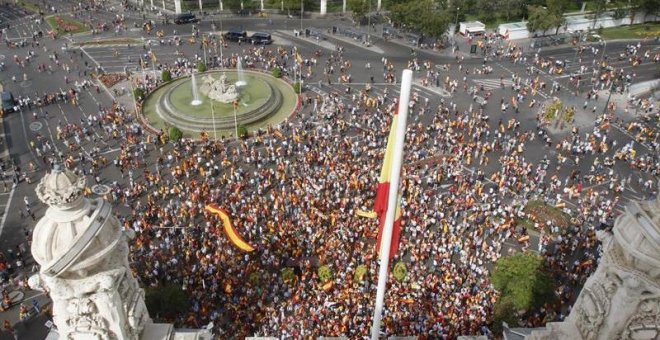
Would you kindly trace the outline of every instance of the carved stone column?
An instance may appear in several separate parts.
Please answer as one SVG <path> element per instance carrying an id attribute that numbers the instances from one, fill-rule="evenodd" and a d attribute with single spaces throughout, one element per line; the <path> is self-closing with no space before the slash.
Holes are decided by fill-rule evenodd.
<path id="1" fill-rule="evenodd" d="M 618 217 L 612 232 L 599 232 L 598 236 L 603 244 L 603 256 L 596 272 L 589 277 L 565 322 L 547 324 L 546 329 L 533 332 L 527 339 L 537 340 L 544 339 L 577 339 L 592 340 L 625 339 L 660 339 L 660 198 L 655 201 L 631 202 L 626 206 L 625 213 Z"/>
<path id="2" fill-rule="evenodd" d="M 83 197 L 86 180 L 69 171 L 57 168 L 42 179 L 36 190 L 40 200 L 49 206 L 44 216 L 35 227 L 31 251 L 36 262 L 40 264 L 40 283 L 49 293 L 53 301 L 54 322 L 62 339 L 138 339 L 146 325 L 151 323 L 144 301 L 144 292 L 138 285 L 129 267 L 127 238 L 134 236 L 124 232 L 119 222 L 112 214 L 112 206 L 101 198 L 91 200 Z"/>

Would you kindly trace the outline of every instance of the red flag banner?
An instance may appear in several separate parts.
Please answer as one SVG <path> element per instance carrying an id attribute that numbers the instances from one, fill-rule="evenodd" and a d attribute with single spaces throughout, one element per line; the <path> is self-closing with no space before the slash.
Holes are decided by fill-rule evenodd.
<path id="1" fill-rule="evenodd" d="M 233 244 L 238 247 L 238 248 L 247 252 L 250 252 L 254 251 L 254 247 L 247 243 L 235 229 L 232 225 L 228 215 L 226 211 L 220 208 L 214 204 L 206 205 L 205 210 L 219 216 L 223 223 L 225 233 Z"/>
<path id="2" fill-rule="evenodd" d="M 398 113 L 395 111 L 391 126 L 383 162 L 376 195 L 374 211 L 378 214 L 379 222 L 379 226 L 377 242 L 377 252 L 380 253 L 381 243 L 381 239 L 385 222 L 388 205 L 390 186 L 390 180 L 393 154 L 396 137 L 396 132 L 398 121 Z M 390 260 L 396 255 L 399 247 L 399 240 L 401 232 L 401 213 L 399 207 L 398 203 L 393 227 L 392 240 L 390 250 Z"/>

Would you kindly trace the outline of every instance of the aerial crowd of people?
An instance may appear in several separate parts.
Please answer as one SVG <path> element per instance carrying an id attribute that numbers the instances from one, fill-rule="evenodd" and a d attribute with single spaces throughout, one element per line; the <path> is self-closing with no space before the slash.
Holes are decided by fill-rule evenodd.
<path id="1" fill-rule="evenodd" d="M 236 140 L 232 137 L 169 140 L 163 131 L 155 136 L 145 131 L 130 107 L 117 103 L 85 114 L 81 120 L 55 123 L 56 140 L 37 135 L 31 146 L 46 165 L 61 161 L 70 169 L 90 177 L 88 185 L 103 184 L 110 188 L 105 198 L 114 203 L 121 223 L 137 235 L 131 244 L 130 264 L 143 286 L 155 288 L 170 285 L 181 287 L 190 304 L 182 311 L 152 315 L 184 327 L 200 328 L 213 321 L 214 333 L 221 337 L 270 336 L 297 339 L 324 336 L 363 337 L 369 335 L 378 268 L 375 241 L 379 221 L 357 213 L 372 210 L 392 115 L 398 104 L 397 92 L 351 84 L 351 75 L 360 72 L 339 48 L 326 56 L 302 54 L 293 48 L 242 46 L 240 52 L 229 52 L 209 66 L 235 67 L 239 57 L 249 67 L 269 72 L 278 66 L 288 75 L 303 72 L 310 81 L 319 82 L 320 92 L 304 92 L 301 111 L 281 124 L 254 132 L 250 137 Z M 581 286 L 598 263 L 596 229 L 610 227 L 621 210 L 619 204 L 626 189 L 633 188 L 642 199 L 658 194 L 654 181 L 660 169 L 658 129 L 642 120 L 624 122 L 615 116 L 616 106 L 596 113 L 584 111 L 596 125 L 557 133 L 532 103 L 545 88 L 534 69 L 516 74 L 498 90 L 469 85 L 469 75 L 494 72 L 490 65 L 469 67 L 460 56 L 442 66 L 450 72 L 438 73 L 431 62 L 411 55 L 408 65 L 423 79 L 422 86 L 443 89 L 452 96 L 432 103 L 417 89 L 412 94 L 401 188 L 404 231 L 394 263 L 404 262 L 408 271 L 403 281 L 391 277 L 385 303 L 384 332 L 390 335 L 414 335 L 435 339 L 452 339 L 460 335 L 492 333 L 493 307 L 499 295 L 489 279 L 495 262 L 504 255 L 527 249 L 544 256 L 549 271 L 561 285 L 557 290 L 557 302 L 520 315 L 521 326 L 538 327 L 550 321 L 562 320 Z M 25 63 L 29 51 L 15 50 L 22 68 L 36 65 L 75 80 L 84 56 L 75 54 Z M 219 218 L 203 209 L 211 202 L 227 210 L 235 227 L 256 251 L 247 253 L 236 248 L 226 236 Z M 55 100 L 74 106 L 79 96 L 90 96 L 88 77 L 79 73 L 82 89 L 34 95 L 43 98 L 43 111 Z M 590 108 L 614 78 L 625 83 L 624 71 L 605 68 L 593 78 L 596 83 L 588 99 Z M 174 77 L 187 75 L 202 59 L 197 54 L 173 63 L 153 65 L 158 70 L 169 69 Z M 527 207 L 538 202 L 563 210 L 569 221 L 539 220 Z M 385 82 L 396 82 L 397 66 L 386 58 L 365 70 Z M 161 82 L 154 76 L 140 77 L 135 84 L 149 93 Z M 617 125 L 637 140 L 623 144 L 611 136 Z M 518 64 L 523 55 L 505 47 L 497 57 Z M 322 264 L 332 270 L 330 284 L 320 279 L 317 269 Z M 522 128 L 523 112 L 536 117 L 536 128 Z M 629 108 L 642 107 L 645 114 L 653 104 L 647 99 L 634 100 Z M 552 73 L 555 66 L 538 57 L 535 66 Z M 498 102 L 499 91 L 513 91 L 500 99 L 501 114 L 487 101 Z M 0 256 L 0 274 L 5 275 L 11 258 Z M 355 276 L 358 266 L 367 266 L 364 277 Z M 293 268 L 295 278 L 284 277 L 285 268 Z M 635 62 L 658 62 L 645 55 Z M 24 110 L 34 109 L 28 98 Z M 35 119 L 50 118 L 35 112 Z M 118 152 L 104 153 L 116 145 Z M 105 179 L 111 172 L 117 179 Z"/>

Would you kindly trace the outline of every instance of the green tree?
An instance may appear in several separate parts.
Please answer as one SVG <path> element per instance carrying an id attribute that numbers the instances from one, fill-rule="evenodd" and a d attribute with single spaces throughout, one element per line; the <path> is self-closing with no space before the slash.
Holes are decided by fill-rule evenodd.
<path id="1" fill-rule="evenodd" d="M 133 92 L 135 99 L 139 101 L 143 100 L 145 98 L 146 92 L 141 88 L 135 88 Z"/>
<path id="2" fill-rule="evenodd" d="M 170 127 L 168 131 L 170 141 L 178 142 L 183 136 L 183 134 L 182 132 L 179 128 L 175 127 Z"/>
<path id="3" fill-rule="evenodd" d="M 506 20 L 506 21 L 510 21 L 512 18 L 517 19 L 521 18 L 525 12 L 525 7 L 522 0 L 499 0 L 499 11 L 500 17 Z"/>
<path id="4" fill-rule="evenodd" d="M 478 15 L 480 20 L 484 22 L 491 23 L 495 21 L 497 11 L 496 2 L 492 0 L 478 0 L 477 5 L 478 9 Z"/>
<path id="5" fill-rule="evenodd" d="M 325 283 L 333 279 L 333 273 L 331 269 L 326 265 L 325 265 L 318 267 L 318 271 L 317 273 L 319 278 L 322 283 Z"/>
<path id="6" fill-rule="evenodd" d="M 272 71 L 272 76 L 276 78 L 281 78 L 282 76 L 282 72 L 281 68 L 277 67 L 274 67 Z"/>
<path id="7" fill-rule="evenodd" d="M 501 335 L 503 331 L 502 322 L 506 322 L 510 327 L 515 327 L 519 326 L 518 322 L 517 311 L 513 303 L 510 298 L 499 298 L 494 305 L 493 320 L 493 324 L 492 331 L 497 335 Z"/>
<path id="8" fill-rule="evenodd" d="M 352 16 L 355 21 L 358 21 L 365 16 L 365 15 L 369 9 L 369 5 L 368 0 L 348 0 L 347 3 L 347 9 L 352 12 Z"/>
<path id="9" fill-rule="evenodd" d="M 248 131 L 247 127 L 246 127 L 243 125 L 239 125 L 237 128 L 238 137 L 241 138 L 245 138 L 247 137 L 249 132 Z"/>
<path id="10" fill-rule="evenodd" d="M 397 281 L 401 282 L 406 279 L 407 273 L 407 268 L 404 262 L 397 262 L 394 266 L 392 273 L 394 277 Z"/>
<path id="11" fill-rule="evenodd" d="M 509 299 L 516 309 L 525 311 L 541 306 L 547 302 L 551 302 L 554 298 L 554 290 L 552 278 L 543 268 L 544 262 L 542 257 L 530 252 L 519 253 L 501 258 L 496 262 L 494 271 L 492 275 L 492 281 L 495 287 L 501 294 L 501 299 Z"/>
<path id="12" fill-rule="evenodd" d="M 607 4 L 607 0 L 592 0 L 592 4 L 593 3 L 595 7 L 593 11 L 593 20 L 592 29 L 596 27 L 596 23 L 598 19 L 606 9 Z"/>
<path id="13" fill-rule="evenodd" d="M 656 14 L 660 13 L 660 0 L 638 0 L 640 1 L 639 6 L 639 10 L 643 13 L 644 17 L 644 21 L 647 18 L 645 17 L 652 14 Z"/>
<path id="14" fill-rule="evenodd" d="M 186 292 L 182 290 L 180 286 L 172 284 L 168 284 L 160 287 L 149 287 L 145 288 L 145 303 L 151 316 L 157 319 L 170 319 L 174 318 L 182 312 L 187 310 L 190 304 Z"/>
<path id="15" fill-rule="evenodd" d="M 164 82 L 168 82 L 172 80 L 172 76 L 170 71 L 168 69 L 164 69 L 166 70 L 163 70 L 161 75 L 162 79 Z"/>
<path id="16" fill-rule="evenodd" d="M 548 20 L 550 26 L 555 28 L 555 34 L 557 34 L 560 27 L 566 23 L 565 19 L 564 14 L 568 6 L 568 0 L 548 0 L 547 3 L 548 14 L 549 16 Z"/>
<path id="17" fill-rule="evenodd" d="M 301 84 L 300 82 L 295 82 L 292 87 L 293 87 L 295 93 L 300 94 L 302 89 Z"/>
<path id="18" fill-rule="evenodd" d="M 354 274 L 354 281 L 356 282 L 360 282 L 364 280 L 368 272 L 368 269 L 366 265 L 359 265 L 356 269 L 355 273 Z"/>
<path id="19" fill-rule="evenodd" d="M 438 4 L 430 0 L 423 0 L 419 1 L 413 1 L 393 4 L 390 10 L 390 19 L 395 23 L 417 31 L 431 37 L 439 37 L 444 34 L 449 26 L 450 20 L 448 17 L 450 12 L 455 15 L 456 11 L 447 11 L 439 8 Z"/>
<path id="20" fill-rule="evenodd" d="M 553 27 L 554 23 L 551 19 L 550 11 L 546 8 L 538 6 L 530 7 L 529 16 L 527 24 L 527 28 L 531 34 L 533 34 L 538 31 L 542 31 L 543 36 L 547 30 Z"/>
<path id="21" fill-rule="evenodd" d="M 197 68 L 198 72 L 202 73 L 206 71 L 207 69 L 207 67 L 205 63 L 201 62 L 200 61 L 197 65 Z"/>

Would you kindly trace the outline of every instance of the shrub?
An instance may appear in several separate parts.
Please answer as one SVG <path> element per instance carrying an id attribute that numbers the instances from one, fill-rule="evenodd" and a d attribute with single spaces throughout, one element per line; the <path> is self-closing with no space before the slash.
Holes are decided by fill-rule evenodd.
<path id="1" fill-rule="evenodd" d="M 282 76 L 282 72 L 281 68 L 277 67 L 272 70 L 272 76 L 276 78 L 281 78 Z"/>
<path id="2" fill-rule="evenodd" d="M 397 262 L 394 267 L 393 270 L 393 275 L 397 281 L 401 282 L 406 278 L 407 274 L 407 269 L 406 265 L 402 262 Z"/>
<path id="3" fill-rule="evenodd" d="M 135 99 L 139 101 L 143 100 L 145 97 L 145 91 L 141 88 L 135 88 L 133 92 Z"/>
<path id="4" fill-rule="evenodd" d="M 359 265 L 356 269 L 354 276 L 354 281 L 356 282 L 360 282 L 364 280 L 368 271 L 366 265 Z"/>
<path id="5" fill-rule="evenodd" d="M 175 127 L 170 127 L 168 131 L 169 133 L 169 139 L 175 142 L 177 142 L 182 138 L 183 134 L 181 130 L 179 128 Z"/>
<path id="6" fill-rule="evenodd" d="M 241 125 L 239 125 L 237 129 L 238 137 L 241 138 L 246 138 L 248 135 L 248 130 L 245 126 Z"/>
<path id="7" fill-rule="evenodd" d="M 261 280 L 261 276 L 259 272 L 254 272 L 250 274 L 248 280 L 250 284 L 254 286 L 258 286 L 259 285 Z"/>
<path id="8" fill-rule="evenodd" d="M 163 70 L 161 75 L 162 79 L 164 82 L 168 82 L 172 80 L 172 76 L 170 71 L 166 69 L 167 70 Z"/>
<path id="9" fill-rule="evenodd" d="M 324 283 L 329 281 L 332 280 L 333 276 L 332 270 L 326 265 L 325 265 L 318 267 L 318 275 L 320 280 Z"/>
<path id="10" fill-rule="evenodd" d="M 510 327 L 518 327 L 519 325 L 517 319 L 517 311 L 513 303 L 510 298 L 502 298 L 498 299 L 494 306 L 493 319 L 493 326 L 492 331 L 497 335 L 501 335 L 503 331 L 502 322 L 506 322 Z"/>
<path id="11" fill-rule="evenodd" d="M 206 71 L 207 69 L 207 67 L 205 63 L 200 62 L 200 63 L 197 64 L 197 71 L 201 73 Z"/>
<path id="12" fill-rule="evenodd" d="M 300 82 L 296 82 L 293 84 L 293 88 L 295 92 L 295 93 L 300 94 L 302 90 L 302 87 Z"/>
<path id="13" fill-rule="evenodd" d="M 539 307 L 546 303 L 554 301 L 554 282 L 552 278 L 544 269 L 544 258 L 531 252 L 525 252 L 503 257 L 497 261 L 491 279 L 494 286 L 501 294 L 501 299 L 508 299 L 516 310 L 528 310 Z"/>
<path id="14" fill-rule="evenodd" d="M 296 280 L 296 276 L 293 268 L 289 267 L 287 267 L 281 270 L 281 276 L 282 280 L 286 283 L 292 283 Z"/>
<path id="15" fill-rule="evenodd" d="M 160 287 L 145 287 L 145 303 L 150 313 L 150 315 L 156 319 L 168 319 L 175 318 L 179 311 L 189 309 L 189 300 L 185 291 L 183 291 L 179 285 L 170 284 Z"/>

